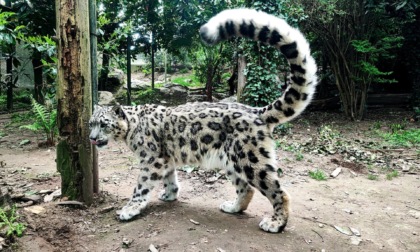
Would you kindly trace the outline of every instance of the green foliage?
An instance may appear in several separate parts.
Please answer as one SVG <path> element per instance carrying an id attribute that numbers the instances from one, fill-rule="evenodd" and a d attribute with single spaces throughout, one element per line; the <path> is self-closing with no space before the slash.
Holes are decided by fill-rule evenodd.
<path id="1" fill-rule="evenodd" d="M 291 133 L 293 126 L 293 124 L 289 122 L 285 122 L 287 123 L 280 124 L 275 127 L 273 131 L 274 134 L 282 135 L 286 135 Z"/>
<path id="2" fill-rule="evenodd" d="M 370 180 L 378 180 L 379 176 L 378 178 L 378 175 L 370 174 L 368 174 L 367 178 Z"/>
<path id="3" fill-rule="evenodd" d="M 19 128 L 23 128 L 35 131 L 43 130 L 46 135 L 47 141 L 47 145 L 51 146 L 55 144 L 55 136 L 57 133 L 57 111 L 54 107 L 54 104 L 50 101 L 46 101 L 47 105 L 42 105 L 37 102 L 33 97 L 31 97 L 32 105 L 32 110 L 35 116 L 35 120 L 33 124 L 20 126 L 22 127 Z"/>
<path id="4" fill-rule="evenodd" d="M 23 234 L 23 233 L 26 228 L 24 224 L 23 223 L 19 223 L 18 220 L 19 216 L 16 213 L 16 207 L 14 206 L 8 211 L 6 211 L 2 208 L 0 208 L 0 231 L 4 227 L 6 227 L 6 235 L 9 237 L 15 235 L 20 238 Z"/>
<path id="5" fill-rule="evenodd" d="M 393 180 L 391 179 L 395 178 L 399 176 L 399 174 L 397 170 L 393 170 L 393 171 L 387 174 L 386 177 L 387 180 Z"/>
<path id="6" fill-rule="evenodd" d="M 148 89 L 138 91 L 136 94 L 137 98 L 136 99 L 142 102 L 141 103 L 141 104 L 152 103 L 154 103 L 154 99 L 156 95 L 159 91 L 157 89 L 147 88 Z"/>
<path id="7" fill-rule="evenodd" d="M 368 78 L 370 81 L 378 83 L 394 83 L 398 82 L 394 79 L 390 79 L 389 77 L 392 73 L 392 71 L 384 72 L 379 69 L 378 63 L 380 59 L 385 60 L 392 59 L 396 57 L 396 55 L 389 53 L 393 50 L 402 46 L 403 36 L 393 36 L 391 37 L 385 37 L 377 41 L 375 45 L 368 40 L 355 40 L 351 41 L 351 45 L 352 45 L 356 52 L 360 53 L 364 59 L 360 59 L 357 63 L 358 68 L 364 73 L 364 78 Z M 365 81 L 362 79 L 356 79 L 359 81 Z"/>
<path id="8" fill-rule="evenodd" d="M 285 59 L 277 49 L 270 46 L 266 46 L 258 42 L 252 42 L 247 40 L 243 40 L 240 47 L 246 59 L 247 65 L 244 73 L 247 81 L 243 96 L 243 101 L 252 106 L 264 106 L 272 102 L 281 95 L 281 82 L 278 77 L 278 73 L 280 69 L 289 71 Z M 290 25 L 295 25 L 306 18 L 304 14 L 302 6 L 295 1 L 287 0 L 272 0 L 268 1 L 249 1 L 249 7 L 279 16 L 287 21 Z"/>
<path id="9" fill-rule="evenodd" d="M 320 170 L 321 169 L 317 169 L 314 171 L 309 171 L 308 175 L 313 179 L 320 181 L 326 180 L 327 178 L 327 177 L 324 171 Z"/>
<path id="10" fill-rule="evenodd" d="M 202 87 L 203 85 L 195 75 L 188 75 L 186 76 L 180 76 L 173 79 L 172 82 L 183 86 L 190 87 Z"/>
<path id="11" fill-rule="evenodd" d="M 302 161 L 304 158 L 303 154 L 301 152 L 297 152 L 295 155 L 296 161 Z"/>
<path id="12" fill-rule="evenodd" d="M 420 145 L 420 129 L 409 129 L 405 130 L 401 129 L 400 130 L 396 130 L 390 133 L 388 133 L 378 132 L 380 136 L 384 139 L 390 144 L 394 146 L 413 147 L 419 147 Z"/>

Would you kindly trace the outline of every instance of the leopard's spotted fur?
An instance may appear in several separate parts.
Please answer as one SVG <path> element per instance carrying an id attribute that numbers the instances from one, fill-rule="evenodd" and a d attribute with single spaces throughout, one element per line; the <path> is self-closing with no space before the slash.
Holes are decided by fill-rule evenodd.
<path id="1" fill-rule="evenodd" d="M 285 227 L 289 214 L 289 196 L 280 184 L 276 171 L 277 163 L 274 143 L 271 134 L 274 126 L 290 120 L 302 112 L 311 100 L 317 82 L 316 75 L 316 66 L 310 54 L 309 46 L 302 34 L 297 30 L 289 26 L 285 21 L 265 13 L 247 9 L 238 9 L 221 12 L 200 28 L 200 34 L 205 43 L 212 44 L 236 36 L 258 40 L 278 48 L 287 58 L 291 67 L 291 83 L 282 97 L 265 107 L 255 108 L 235 103 L 190 103 L 175 107 L 152 105 L 104 107 L 96 106 L 90 122 L 91 132 L 91 142 L 99 146 L 106 144 L 109 137 L 124 141 L 140 160 L 140 173 L 131 200 L 122 209 L 119 216 L 121 220 L 127 220 L 138 214 L 146 207 L 151 190 L 163 179 L 164 189 L 160 196 L 161 200 L 167 201 L 176 200 L 179 189 L 175 167 L 186 164 L 199 164 L 201 168 L 223 168 L 236 188 L 237 196 L 236 200 L 222 203 L 219 209 L 228 213 L 236 213 L 246 209 L 253 195 L 255 188 L 268 198 L 274 209 L 272 217 L 263 219 L 260 224 L 261 229 L 270 232 L 279 232 Z"/>

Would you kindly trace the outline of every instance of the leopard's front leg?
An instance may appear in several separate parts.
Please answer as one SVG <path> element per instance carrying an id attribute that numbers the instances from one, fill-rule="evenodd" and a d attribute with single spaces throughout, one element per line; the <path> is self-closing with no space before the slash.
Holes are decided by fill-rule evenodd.
<path id="1" fill-rule="evenodd" d="M 130 220 L 135 216 L 140 214 L 142 210 L 146 207 L 150 198 L 151 192 L 158 182 L 162 179 L 162 175 L 160 175 L 159 170 L 154 170 L 150 171 L 149 168 L 142 168 L 138 177 L 138 181 L 137 185 L 134 189 L 133 195 L 130 200 L 121 210 L 117 212 L 119 215 L 120 220 Z"/>

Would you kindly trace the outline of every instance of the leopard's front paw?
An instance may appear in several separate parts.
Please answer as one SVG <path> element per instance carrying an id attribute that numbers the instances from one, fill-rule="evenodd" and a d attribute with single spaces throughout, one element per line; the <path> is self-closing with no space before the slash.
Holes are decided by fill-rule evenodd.
<path id="1" fill-rule="evenodd" d="M 237 213 L 241 211 L 240 207 L 235 203 L 237 202 L 229 201 L 225 201 L 227 202 L 223 202 L 220 206 L 220 208 L 223 212 L 230 213 Z"/>
<path id="2" fill-rule="evenodd" d="M 266 217 L 260 222 L 259 227 L 265 231 L 267 232 L 276 233 L 283 231 L 287 223 L 287 219 L 276 218 L 274 217 L 270 218 Z"/>
<path id="3" fill-rule="evenodd" d="M 131 219 L 135 216 L 140 214 L 141 207 L 139 206 L 141 205 L 126 205 L 119 211 L 117 211 L 118 216 L 119 214 L 119 219 L 123 221 L 126 221 Z"/>
<path id="4" fill-rule="evenodd" d="M 167 201 L 167 202 L 176 200 L 177 198 L 177 193 L 171 192 L 167 192 L 166 190 L 162 190 L 162 191 L 159 195 L 159 199 L 163 201 Z"/>

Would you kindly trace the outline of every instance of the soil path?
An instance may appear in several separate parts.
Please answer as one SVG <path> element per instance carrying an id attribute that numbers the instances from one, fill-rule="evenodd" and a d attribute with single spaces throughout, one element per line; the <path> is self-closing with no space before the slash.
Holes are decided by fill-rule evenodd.
<path id="1" fill-rule="evenodd" d="M 166 203 L 158 200 L 156 191 L 148 208 L 135 220 L 128 222 L 119 222 L 114 211 L 123 206 L 136 182 L 137 170 L 133 168 L 136 161 L 129 150 L 121 143 L 111 143 L 107 149 L 100 151 L 99 157 L 101 194 L 96 198 L 94 206 L 86 209 L 58 206 L 54 202 L 38 204 L 45 210 L 39 214 L 31 213 L 20 207 L 19 212 L 28 226 L 26 233 L 11 250 L 26 251 L 146 251 L 152 246 L 161 251 L 420 251 L 420 176 L 417 170 L 410 173 L 402 173 L 392 180 L 386 180 L 382 174 L 379 180 L 368 180 L 365 171 L 355 172 L 343 166 L 340 176 L 319 182 L 307 176 L 308 171 L 319 168 L 329 173 L 339 166 L 336 161 L 340 156 L 322 156 L 304 153 L 304 160 L 296 161 L 290 152 L 279 151 L 280 164 L 284 173 L 282 181 L 292 198 L 292 213 L 287 228 L 281 234 L 270 234 L 262 231 L 257 227 L 263 217 L 271 214 L 271 206 L 267 199 L 257 192 L 248 209 L 243 214 L 233 215 L 223 213 L 217 208 L 223 201 L 235 199 L 234 187 L 222 176 L 216 180 L 211 173 L 201 171 L 187 172 L 179 171 L 181 186 L 180 197 L 176 202 Z M 8 135 L 0 139 L 0 160 L 4 164 L 0 171 L 0 184 L 16 193 L 38 192 L 47 189 L 56 190 L 60 185 L 59 177 L 55 172 L 55 149 L 38 149 L 34 135 L 4 128 Z M 309 135 L 307 128 L 296 126 L 293 130 L 296 135 Z M 365 130 L 357 126 L 348 129 L 350 135 Z M 33 144 L 17 147 L 22 139 L 31 139 Z M 353 229 L 358 236 L 351 232 L 349 228 Z"/>

